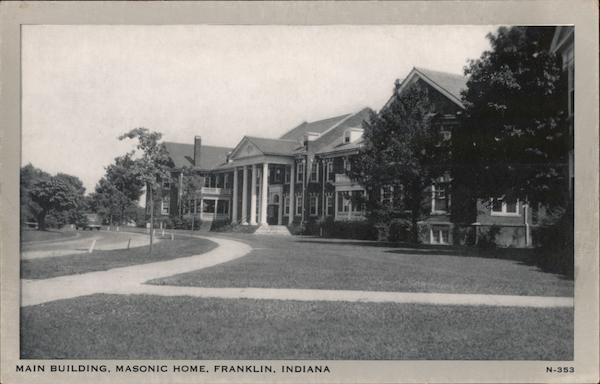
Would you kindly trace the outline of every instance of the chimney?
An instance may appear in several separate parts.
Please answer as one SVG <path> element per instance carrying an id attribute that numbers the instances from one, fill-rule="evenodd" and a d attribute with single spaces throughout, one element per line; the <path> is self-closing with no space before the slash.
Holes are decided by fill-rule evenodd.
<path id="1" fill-rule="evenodd" d="M 199 168 L 200 164 L 201 146 L 202 139 L 201 141 L 201 136 L 195 136 L 194 139 L 194 166 Z"/>

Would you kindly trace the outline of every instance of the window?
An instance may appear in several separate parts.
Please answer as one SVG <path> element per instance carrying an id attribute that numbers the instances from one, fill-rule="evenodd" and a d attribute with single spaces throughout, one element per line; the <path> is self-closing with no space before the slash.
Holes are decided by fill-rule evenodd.
<path id="1" fill-rule="evenodd" d="M 391 207 L 393 202 L 393 194 L 394 190 L 393 186 L 386 185 L 381 188 L 381 203 L 385 206 Z"/>
<path id="2" fill-rule="evenodd" d="M 214 213 L 215 211 L 215 201 L 217 200 L 203 200 L 202 205 L 202 212 L 205 213 Z"/>
<path id="3" fill-rule="evenodd" d="M 450 126 L 445 125 L 441 125 L 439 131 L 440 137 L 442 141 L 449 141 L 451 138 L 451 130 Z"/>
<path id="4" fill-rule="evenodd" d="M 286 168 L 285 167 L 284 174 L 284 180 L 285 184 L 289 184 L 290 182 L 290 171 Z"/>
<path id="5" fill-rule="evenodd" d="M 296 181 L 299 183 L 303 182 L 304 176 L 304 165 L 302 162 L 297 164 L 297 176 Z"/>
<path id="6" fill-rule="evenodd" d="M 514 201 L 506 201 L 502 198 L 496 198 L 491 200 L 491 216 L 519 216 L 518 204 L 518 200 Z"/>
<path id="7" fill-rule="evenodd" d="M 442 184 L 438 183 L 432 185 L 432 213 L 443 213 L 447 212 L 448 208 L 448 200 L 446 190 L 446 184 Z"/>
<path id="8" fill-rule="evenodd" d="M 229 201 L 225 200 L 217 200 L 217 214 L 226 215 L 228 215 L 229 211 Z"/>
<path id="9" fill-rule="evenodd" d="M 343 160 L 343 167 L 344 171 L 349 172 L 351 169 L 351 163 L 349 159 L 350 158 L 344 157 Z"/>
<path id="10" fill-rule="evenodd" d="M 338 212 L 349 212 L 350 208 L 350 197 L 348 192 L 338 192 Z"/>
<path id="11" fill-rule="evenodd" d="M 296 216 L 301 216 L 302 214 L 302 195 L 296 195 L 296 203 L 295 210 Z"/>
<path id="12" fill-rule="evenodd" d="M 289 216 L 290 212 L 290 199 L 289 195 L 285 195 L 284 200 L 284 214 L 287 216 Z"/>
<path id="13" fill-rule="evenodd" d="M 169 190 L 170 188 L 170 182 L 168 180 L 164 180 L 163 182 L 162 180 L 162 189 L 165 190 Z"/>
<path id="14" fill-rule="evenodd" d="M 344 132 L 343 139 L 343 144 L 350 143 L 351 139 L 351 132 L 348 130 Z"/>
<path id="15" fill-rule="evenodd" d="M 166 196 L 162 198 L 161 205 L 161 214 L 164 215 L 169 215 L 170 209 L 170 198 L 167 196 Z"/>
<path id="16" fill-rule="evenodd" d="M 282 172 L 281 168 L 277 168 L 274 170 L 273 181 L 275 183 L 281 183 L 282 176 Z"/>
<path id="17" fill-rule="evenodd" d="M 313 182 L 318 182 L 318 165 L 317 161 L 313 161 L 311 168 L 310 181 Z"/>
<path id="18" fill-rule="evenodd" d="M 333 216 L 334 214 L 334 202 L 333 195 L 331 194 L 327 194 L 326 197 L 326 215 L 329 216 Z"/>
<path id="19" fill-rule="evenodd" d="M 229 174 L 225 174 L 224 177 L 224 188 L 226 189 L 230 188 L 229 179 Z"/>
<path id="20" fill-rule="evenodd" d="M 351 194 L 351 198 L 350 203 L 352 211 L 353 212 L 359 212 L 363 211 L 363 205 L 362 201 L 361 201 L 364 194 L 363 191 L 352 191 Z"/>
<path id="21" fill-rule="evenodd" d="M 435 225 L 431 227 L 430 234 L 430 242 L 433 244 L 449 244 L 449 226 L 441 225 Z"/>
<path id="22" fill-rule="evenodd" d="M 309 214 L 312 216 L 317 216 L 318 214 L 318 195 L 311 195 L 309 198 Z"/>
<path id="23" fill-rule="evenodd" d="M 208 174 L 206 177 L 205 175 L 204 182 L 204 187 L 211 187 L 211 178 Z"/>
<path id="24" fill-rule="evenodd" d="M 326 163 L 327 181 L 334 181 L 335 179 L 334 164 L 333 160 L 331 160 Z"/>

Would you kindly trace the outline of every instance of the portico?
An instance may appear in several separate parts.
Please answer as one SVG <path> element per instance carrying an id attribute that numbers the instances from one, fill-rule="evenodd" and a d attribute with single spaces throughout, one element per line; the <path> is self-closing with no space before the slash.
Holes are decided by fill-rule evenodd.
<path id="1" fill-rule="evenodd" d="M 290 180 L 294 181 L 294 158 L 288 154 L 299 144 L 293 141 L 261 139 L 245 137 L 231 153 L 227 163 L 219 167 L 219 171 L 233 172 L 233 188 L 231 202 L 231 222 L 246 225 L 278 225 L 291 224 L 293 220 L 293 199 L 290 199 L 289 221 L 284 223 L 284 191 L 287 185 L 284 186 L 284 174 L 291 175 Z M 270 145 L 281 152 L 286 151 L 287 156 L 267 150 Z M 293 197 L 295 183 L 291 182 L 289 186 L 289 195 Z M 272 143 L 275 141 L 284 143 Z"/>

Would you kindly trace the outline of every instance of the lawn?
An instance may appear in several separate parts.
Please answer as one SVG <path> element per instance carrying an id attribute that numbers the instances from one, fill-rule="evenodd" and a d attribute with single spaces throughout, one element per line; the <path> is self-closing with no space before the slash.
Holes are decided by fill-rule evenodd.
<path id="1" fill-rule="evenodd" d="M 419 249 L 386 247 L 371 243 L 333 241 L 305 238 L 280 238 L 237 235 L 237 238 L 249 243 L 255 248 L 250 254 L 242 258 L 206 269 L 155 280 L 150 283 L 156 284 L 209 287 L 235 287 L 333 289 L 385 291 L 459 293 L 559 296 L 573 296 L 573 281 L 554 274 L 544 273 L 537 268 L 515 260 L 462 256 L 453 250 L 435 249 Z"/>
<path id="2" fill-rule="evenodd" d="M 517 360 L 573 360 L 573 309 L 544 309 L 501 307 L 437 306 L 406 304 L 393 304 L 204 299 L 185 297 L 161 297 L 142 295 L 97 295 L 21 308 L 21 357 L 33 359 L 353 359 L 390 360 L 394 359 Z"/>
<path id="3" fill-rule="evenodd" d="M 21 279 L 41 279 L 104 270 L 121 267 L 167 260 L 204 253 L 216 247 L 216 243 L 204 239 L 188 238 L 179 238 L 173 241 L 166 239 L 154 245 L 152 255 L 149 255 L 147 246 L 115 250 L 99 250 L 92 253 L 81 253 L 72 255 L 21 260 Z"/>
<path id="4" fill-rule="evenodd" d="M 42 241 L 59 240 L 73 238 L 77 235 L 77 231 L 42 230 L 22 229 L 20 233 L 21 242 L 26 243 Z"/>

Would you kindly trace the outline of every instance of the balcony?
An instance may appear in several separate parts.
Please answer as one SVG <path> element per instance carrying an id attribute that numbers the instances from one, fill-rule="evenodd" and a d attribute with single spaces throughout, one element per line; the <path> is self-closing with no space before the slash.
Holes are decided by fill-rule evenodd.
<path id="1" fill-rule="evenodd" d="M 200 191 L 201 195 L 223 196 L 231 196 L 233 191 L 229 188 L 224 188 L 206 187 L 202 187 Z"/>
<path id="2" fill-rule="evenodd" d="M 356 186 L 360 185 L 358 181 L 350 178 L 347 174 L 343 173 L 337 173 L 335 174 L 334 185 L 337 186 Z"/>

